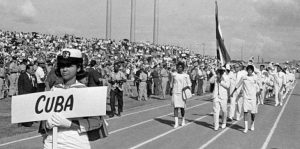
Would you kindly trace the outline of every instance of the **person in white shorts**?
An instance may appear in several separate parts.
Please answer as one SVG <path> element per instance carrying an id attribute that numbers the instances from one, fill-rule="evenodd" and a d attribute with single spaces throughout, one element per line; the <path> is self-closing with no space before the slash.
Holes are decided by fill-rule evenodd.
<path id="1" fill-rule="evenodd" d="M 248 111 L 250 111 L 251 115 L 251 121 L 252 119 L 251 128 L 252 132 L 254 129 L 255 115 L 257 112 L 257 95 L 261 93 L 260 88 L 258 84 L 259 83 L 256 75 L 254 75 L 254 66 L 250 65 L 249 64 L 246 68 L 247 73 L 248 72 L 247 76 L 242 77 L 240 81 L 238 83 L 236 87 L 232 93 L 231 92 L 231 96 L 232 98 L 233 94 L 237 89 L 237 88 L 242 87 L 243 97 L 244 120 L 245 125 L 244 129 L 244 133 L 247 133 L 248 129 Z"/>

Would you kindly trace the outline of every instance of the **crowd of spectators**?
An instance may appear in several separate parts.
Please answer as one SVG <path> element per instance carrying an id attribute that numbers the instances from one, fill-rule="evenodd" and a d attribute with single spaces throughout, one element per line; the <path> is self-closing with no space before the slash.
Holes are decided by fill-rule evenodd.
<path id="1" fill-rule="evenodd" d="M 206 85 L 209 78 L 207 78 L 210 69 L 214 67 L 216 62 L 215 57 L 211 56 L 195 55 L 188 49 L 182 47 L 171 45 L 157 45 L 147 42 L 130 42 L 126 39 L 119 41 L 93 38 L 89 39 L 72 35 L 59 36 L 32 32 L 24 33 L 26 32 L 6 31 L 0 30 L 0 64 L 2 64 L 6 71 L 5 73 L 7 77 L 3 76 L 4 80 L 6 78 L 2 86 L 2 92 L 8 89 L 11 84 L 16 84 L 15 81 L 11 81 L 9 77 L 11 73 L 10 66 L 14 61 L 19 68 L 19 73 L 26 69 L 21 67 L 27 63 L 31 63 L 37 65 L 33 68 L 37 69 L 39 66 L 44 69 L 45 74 L 54 74 L 50 72 L 55 66 L 56 57 L 63 48 L 72 48 L 81 50 L 84 55 L 84 62 L 85 68 L 92 67 L 96 68 L 103 80 L 101 84 L 104 85 L 108 85 L 106 80 L 113 69 L 113 64 L 117 62 L 121 64 L 121 69 L 125 74 L 129 82 L 125 92 L 128 96 L 135 96 L 130 86 L 135 84 L 137 73 L 140 68 L 145 69 L 148 73 L 149 80 L 151 80 L 151 74 L 154 70 L 159 72 L 165 64 L 168 72 L 170 72 L 175 69 L 175 64 L 179 61 L 183 61 L 188 66 L 186 70 L 191 72 L 196 66 L 202 71 L 200 79 L 207 80 L 202 83 Z M 47 87 L 46 90 L 52 87 L 56 83 L 50 82 Z M 17 90 L 16 93 L 8 93 L 12 96 L 17 94 Z M 152 90 L 156 90 L 154 86 L 152 83 Z M 197 74 L 192 77 L 196 80 L 195 76 L 199 74 L 197 70 Z M 201 91 L 196 94 L 200 94 L 206 90 Z M 93 60 L 93 66 L 90 65 Z M 46 82 L 48 78 L 44 78 Z"/>

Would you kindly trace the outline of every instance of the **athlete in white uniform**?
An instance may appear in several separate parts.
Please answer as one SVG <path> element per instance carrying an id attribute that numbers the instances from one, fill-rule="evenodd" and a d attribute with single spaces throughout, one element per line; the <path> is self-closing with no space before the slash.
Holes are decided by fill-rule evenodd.
<path id="1" fill-rule="evenodd" d="M 258 97 L 259 104 L 263 104 L 262 105 L 264 104 L 266 89 L 266 80 L 267 82 L 266 77 L 266 73 L 267 73 L 265 69 L 265 66 L 264 65 L 260 65 L 260 69 L 258 74 L 257 74 L 261 84 L 262 94 L 259 96 Z"/>
<path id="2" fill-rule="evenodd" d="M 274 74 L 275 80 L 274 88 L 275 90 L 275 106 L 279 106 L 278 105 L 282 106 L 283 102 L 283 98 L 282 100 L 283 95 L 283 91 L 285 87 L 286 77 L 285 79 L 285 74 L 282 69 L 279 65 L 280 64 L 276 64 L 277 68 L 276 66 L 276 71 L 275 71 L 276 73 Z"/>
<path id="3" fill-rule="evenodd" d="M 287 92 L 291 90 L 295 80 L 295 75 L 293 74 L 291 69 L 289 68 L 287 68 L 286 71 L 286 78 L 287 78 L 286 82 L 287 80 L 286 84 Z"/>
<path id="4" fill-rule="evenodd" d="M 221 128 L 225 128 L 226 127 L 227 117 L 227 107 L 228 95 L 229 87 L 230 83 L 227 74 L 225 74 L 225 69 L 218 69 L 217 71 L 217 75 L 216 77 L 214 90 L 213 95 L 213 104 L 214 122 L 214 130 L 218 130 L 219 128 L 219 119 L 220 111 L 221 109 L 223 113 L 222 120 L 222 124 Z"/>
<path id="5" fill-rule="evenodd" d="M 228 73 L 229 83 L 230 81 L 229 93 L 233 92 L 234 89 L 237 82 L 236 81 L 237 78 L 236 67 L 238 67 L 237 63 L 234 67 L 233 65 L 233 69 L 230 69 L 232 70 Z M 228 118 L 229 121 L 232 121 L 235 113 L 236 111 L 236 101 L 237 97 L 236 96 L 228 98 L 230 99 L 230 103 L 229 107 Z"/>
<path id="6" fill-rule="evenodd" d="M 275 85 L 274 87 L 275 82 L 274 71 L 273 67 L 270 67 L 270 65 L 267 69 L 266 81 L 267 89 L 266 97 L 269 98 L 273 96 L 274 95 Z"/>
<path id="7" fill-rule="evenodd" d="M 236 92 L 235 93 L 232 97 L 237 99 L 235 100 L 237 104 L 236 115 L 236 120 L 240 120 L 242 111 L 243 103 L 243 93 L 241 85 L 240 87 L 238 87 Z M 237 71 L 236 75 L 237 75 L 236 79 L 236 83 L 237 83 L 243 78 L 241 77 L 247 76 L 247 70 L 246 72 L 243 68 L 243 66 L 244 65 L 241 64 L 237 65 L 236 70 L 237 68 Z M 238 84 L 234 85 L 237 86 L 237 85 Z"/>
<path id="8" fill-rule="evenodd" d="M 236 87 L 231 95 L 232 97 L 234 93 L 238 88 L 242 87 L 243 97 L 241 98 L 245 99 L 243 101 L 244 119 L 245 125 L 244 133 L 247 133 L 248 129 L 248 111 L 252 112 L 251 113 L 251 121 L 252 119 L 251 128 L 252 132 L 254 129 L 255 115 L 257 112 L 257 95 L 261 93 L 260 89 L 258 79 L 256 75 L 254 75 L 254 66 L 250 65 L 249 64 L 246 68 L 247 72 L 248 72 L 247 76 L 243 76 L 239 82 L 238 82 Z"/>

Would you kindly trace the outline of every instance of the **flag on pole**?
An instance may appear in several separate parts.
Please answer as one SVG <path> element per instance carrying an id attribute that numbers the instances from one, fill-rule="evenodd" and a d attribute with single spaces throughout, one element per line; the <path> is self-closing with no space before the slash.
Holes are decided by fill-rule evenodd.
<path id="1" fill-rule="evenodd" d="M 230 61 L 231 61 L 231 59 L 227 51 L 224 43 L 224 39 L 223 39 L 221 30 L 220 25 L 218 19 L 218 5 L 216 0 L 215 2 L 216 6 L 215 6 L 216 27 L 216 37 L 217 53 L 217 59 L 220 61 L 221 65 L 224 65 Z"/>

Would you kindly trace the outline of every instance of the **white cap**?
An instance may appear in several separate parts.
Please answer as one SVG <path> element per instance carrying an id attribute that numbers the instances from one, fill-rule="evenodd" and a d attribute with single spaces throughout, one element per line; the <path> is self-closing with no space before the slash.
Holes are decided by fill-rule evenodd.
<path id="1" fill-rule="evenodd" d="M 76 49 L 63 49 L 60 55 L 57 56 L 57 61 L 58 65 L 67 64 L 75 64 L 82 63 L 83 61 L 82 54 L 80 50 Z"/>
<path id="2" fill-rule="evenodd" d="M 80 50 L 76 49 L 63 49 L 61 53 L 61 55 L 65 58 L 82 58 L 82 52 Z"/>

